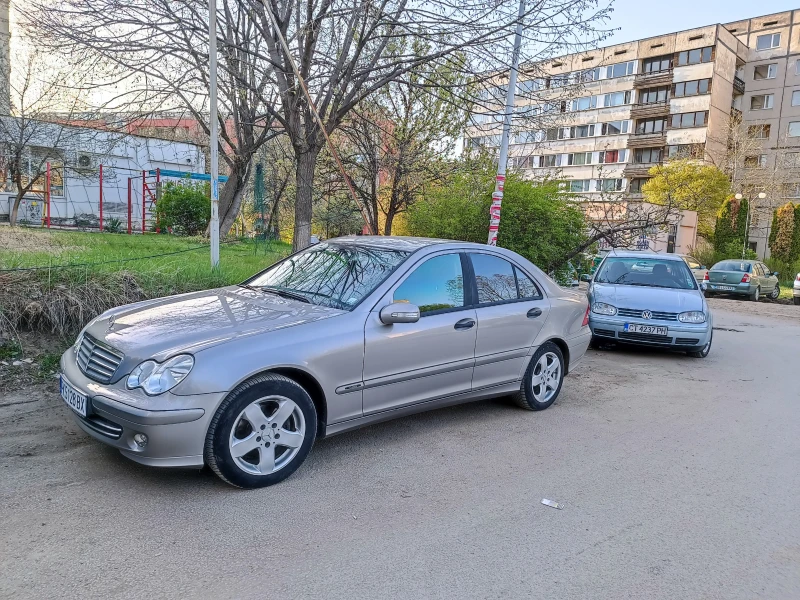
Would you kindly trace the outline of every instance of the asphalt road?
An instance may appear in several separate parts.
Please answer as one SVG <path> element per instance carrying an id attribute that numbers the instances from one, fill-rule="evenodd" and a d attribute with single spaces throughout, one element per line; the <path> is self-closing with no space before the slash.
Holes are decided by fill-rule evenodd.
<path id="1" fill-rule="evenodd" d="M 229 488 L 207 472 L 164 472 L 137 466 L 83 435 L 64 419 L 68 411 L 55 396 L 55 386 L 7 395 L 0 403 L 0 596 L 10 598 L 344 598 L 537 598 L 800 599 L 800 320 L 759 317 L 717 309 L 714 349 L 705 361 L 655 352 L 610 350 L 590 353 L 580 369 L 568 378 L 559 401 L 544 413 L 527 413 L 501 401 L 472 404 L 402 419 L 320 442 L 305 465 L 289 481 L 271 489 L 244 491 Z M 540 504 L 543 497 L 565 504 L 562 511 Z"/>

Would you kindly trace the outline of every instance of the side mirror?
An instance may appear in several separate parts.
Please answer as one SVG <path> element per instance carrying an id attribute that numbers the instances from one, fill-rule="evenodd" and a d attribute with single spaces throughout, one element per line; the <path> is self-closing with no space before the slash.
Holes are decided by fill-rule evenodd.
<path id="1" fill-rule="evenodd" d="M 572 280 L 570 285 L 574 288 L 574 287 L 578 287 L 580 286 L 580 282 L 577 280 Z"/>
<path id="2" fill-rule="evenodd" d="M 703 265 L 702 265 L 698 268 L 701 270 L 707 270 L 707 266 Z"/>
<path id="3" fill-rule="evenodd" d="M 382 323 L 386 325 L 390 325 L 398 323 L 416 323 L 420 318 L 420 308 L 410 303 L 396 302 L 382 308 L 379 313 L 379 318 Z"/>
<path id="4" fill-rule="evenodd" d="M 778 277 L 780 272 L 776 271 L 771 274 L 775 276 L 776 277 Z"/>
<path id="5" fill-rule="evenodd" d="M 580 277 L 580 281 L 586 282 L 590 282 L 591 280 L 591 275 L 587 274 L 581 274 Z"/>

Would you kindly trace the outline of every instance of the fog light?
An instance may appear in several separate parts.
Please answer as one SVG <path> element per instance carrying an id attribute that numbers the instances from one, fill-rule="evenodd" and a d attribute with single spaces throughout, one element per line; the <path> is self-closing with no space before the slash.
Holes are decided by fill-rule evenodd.
<path id="1" fill-rule="evenodd" d="M 148 443 L 148 439 L 146 435 L 142 433 L 138 433 L 133 436 L 134 441 L 140 448 L 144 448 Z"/>

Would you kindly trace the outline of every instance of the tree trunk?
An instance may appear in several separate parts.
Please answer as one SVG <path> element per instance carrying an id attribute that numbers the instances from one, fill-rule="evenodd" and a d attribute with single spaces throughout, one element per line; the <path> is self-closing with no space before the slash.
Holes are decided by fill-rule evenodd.
<path id="1" fill-rule="evenodd" d="M 319 148 L 312 148 L 307 151 L 296 154 L 295 178 L 296 182 L 295 219 L 293 237 L 293 251 L 298 251 L 310 246 L 313 190 L 314 177 Z"/>
<path id="2" fill-rule="evenodd" d="M 251 157 L 246 160 L 242 159 L 235 160 L 232 170 L 227 181 L 222 188 L 219 201 L 220 207 L 219 213 L 220 217 L 220 236 L 223 237 L 228 234 L 240 212 L 241 204 L 246 183 L 252 162 Z"/>
<path id="3" fill-rule="evenodd" d="M 392 228 L 393 220 L 395 216 L 396 212 L 390 207 L 386 214 L 386 218 L 385 222 L 384 233 L 385 236 L 391 236 L 392 234 L 391 232 Z"/>
<path id="4" fill-rule="evenodd" d="M 9 218 L 10 226 L 15 226 L 17 222 L 18 216 L 19 207 L 21 203 L 24 193 L 18 193 L 15 198 L 10 212 Z"/>

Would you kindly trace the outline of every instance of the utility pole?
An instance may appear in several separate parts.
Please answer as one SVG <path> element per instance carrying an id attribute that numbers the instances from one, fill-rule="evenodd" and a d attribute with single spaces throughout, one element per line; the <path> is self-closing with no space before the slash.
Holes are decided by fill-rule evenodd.
<path id="1" fill-rule="evenodd" d="M 505 110 L 495 190 L 492 196 L 492 203 L 490 209 L 490 215 L 489 232 L 487 244 L 491 246 L 496 246 L 499 227 L 507 164 L 509 140 L 515 101 L 517 77 L 522 36 L 522 22 L 525 11 L 525 0 L 520 0 L 518 18 L 516 28 L 511 68 L 508 83 L 505 106 Z"/>
<path id="2" fill-rule="evenodd" d="M 218 133 L 217 80 L 217 51 L 216 28 L 216 0 L 209 0 L 209 115 L 211 196 L 211 216 L 210 227 L 211 267 L 216 269 L 219 265 L 219 177 L 218 168 Z"/>

